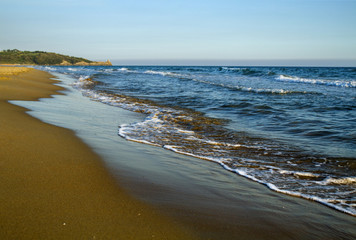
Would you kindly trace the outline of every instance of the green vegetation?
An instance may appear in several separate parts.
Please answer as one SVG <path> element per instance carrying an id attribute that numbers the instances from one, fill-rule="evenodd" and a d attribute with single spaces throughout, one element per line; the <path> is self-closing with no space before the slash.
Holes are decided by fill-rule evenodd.
<path id="1" fill-rule="evenodd" d="M 5 50 L 0 52 L 0 64 L 20 64 L 43 65 L 58 65 L 64 62 L 67 64 L 71 64 L 73 65 L 77 63 L 93 63 L 92 61 L 82 58 L 75 57 L 63 55 L 55 53 L 40 51 L 33 51 L 35 52 L 27 51 L 22 51 L 15 49 L 11 50 Z"/>

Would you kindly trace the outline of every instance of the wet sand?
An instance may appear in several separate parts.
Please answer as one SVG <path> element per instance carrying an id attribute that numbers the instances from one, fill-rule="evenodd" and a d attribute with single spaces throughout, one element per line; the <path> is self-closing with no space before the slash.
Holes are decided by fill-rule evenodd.
<path id="1" fill-rule="evenodd" d="M 53 75 L 40 71 L 26 68 L 8 67 L 0 67 L 0 207 L 0 239 L 191 239 L 193 235 L 189 231 L 172 220 L 158 213 L 151 207 L 133 198 L 120 188 L 104 167 L 99 157 L 70 130 L 44 123 L 26 114 L 26 109 L 6 102 L 10 100 L 36 100 L 40 98 L 47 98 L 63 89 L 54 85 L 55 81 L 50 79 Z"/>

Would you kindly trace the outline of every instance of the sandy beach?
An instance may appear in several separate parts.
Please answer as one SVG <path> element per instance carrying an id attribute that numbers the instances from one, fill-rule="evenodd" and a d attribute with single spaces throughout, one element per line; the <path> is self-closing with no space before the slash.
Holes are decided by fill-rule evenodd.
<path id="1" fill-rule="evenodd" d="M 145 239 L 259 240 L 356 240 L 356 45 L 355 22 L 356 1 L 260 1 L 256 2 L 244 1 L 66 1 L 8 1 L 0 3 L 0 240 L 57 239 L 106 239 L 110 240 Z"/>
<path id="2" fill-rule="evenodd" d="M 26 114 L 26 109 L 10 104 L 7 100 L 36 100 L 40 98 L 47 98 L 63 89 L 54 85 L 50 74 L 29 68 L 5 67 L 0 67 L 0 106 L 1 112 L 0 127 L 0 239 L 191 239 L 190 233 L 166 217 L 160 215 L 152 208 L 130 197 L 124 190 L 120 189 L 114 180 L 107 172 L 98 156 L 69 130 L 44 123 Z"/>
<path id="3" fill-rule="evenodd" d="M 53 73 L 58 81 L 51 80 L 52 75 L 41 71 L 16 68 L 2 69 L 3 73 L 0 83 L 0 106 L 1 110 L 0 127 L 0 183 L 0 239 L 189 239 L 194 238 L 205 239 L 351 239 L 355 237 L 355 218 L 315 202 L 274 192 L 262 185 L 227 171 L 215 163 L 179 154 L 154 146 L 128 141 L 118 136 L 116 130 L 119 125 L 143 120 L 144 115 L 128 111 L 91 100 L 70 86 L 73 80 L 70 76 Z M 23 101 L 10 101 L 13 105 L 7 100 L 27 100 Z M 17 69 L 26 72 L 16 73 Z M 27 114 L 27 108 L 32 110 Z"/>

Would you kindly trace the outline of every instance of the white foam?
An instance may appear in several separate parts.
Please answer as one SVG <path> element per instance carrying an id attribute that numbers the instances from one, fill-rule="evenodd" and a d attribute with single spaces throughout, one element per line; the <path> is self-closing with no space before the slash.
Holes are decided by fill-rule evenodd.
<path id="1" fill-rule="evenodd" d="M 238 71 L 243 70 L 241 68 L 231 67 L 222 67 L 223 70 L 230 71 Z"/>
<path id="2" fill-rule="evenodd" d="M 324 185 L 331 185 L 335 184 L 340 185 L 356 185 L 356 177 L 347 177 L 343 178 L 327 178 L 319 183 L 319 184 Z"/>
<path id="3" fill-rule="evenodd" d="M 165 146 L 161 146 L 165 149 L 170 150 L 177 153 L 193 157 L 202 159 L 215 162 L 221 163 L 222 160 L 220 160 L 216 158 L 209 157 L 203 156 L 205 157 L 191 153 L 186 152 L 178 150 L 177 148 L 179 148 L 178 146 L 168 145 L 163 145 Z"/>
<path id="4" fill-rule="evenodd" d="M 80 75 L 79 80 L 80 81 L 86 80 L 86 79 L 90 78 L 90 75 Z"/>
<path id="5" fill-rule="evenodd" d="M 239 144 L 233 144 L 222 142 L 218 142 L 210 140 L 199 139 L 200 141 L 205 142 L 212 145 L 221 146 L 237 147 L 241 147 L 243 145 Z"/>
<path id="6" fill-rule="evenodd" d="M 307 93 L 304 91 L 300 92 L 296 91 L 292 91 L 283 89 L 273 89 L 265 88 L 267 89 L 257 88 L 247 87 L 236 85 L 232 85 L 220 83 L 216 83 L 204 80 L 192 79 L 195 81 L 207 84 L 224 87 L 225 88 L 234 89 L 246 92 L 265 93 L 277 94 L 281 94 L 300 93 Z"/>
<path id="7" fill-rule="evenodd" d="M 249 171 L 245 168 L 233 168 L 229 167 L 226 163 L 222 162 L 219 162 L 225 169 L 230 171 L 233 172 L 237 173 L 239 175 L 261 184 L 267 185 L 269 183 L 267 183 L 263 181 L 258 179 L 252 175 L 247 172 Z"/>
<path id="8" fill-rule="evenodd" d="M 305 177 L 314 178 L 318 178 L 320 175 L 314 173 L 308 172 L 292 171 L 284 170 L 280 170 L 279 173 L 284 174 L 293 175 L 297 177 Z"/>
<path id="9" fill-rule="evenodd" d="M 123 68 L 116 69 L 121 72 L 133 73 L 137 73 L 137 71 L 131 70 L 127 68 L 123 67 Z"/>
<path id="10" fill-rule="evenodd" d="M 129 137 L 128 135 L 130 131 L 132 124 L 128 125 L 129 124 L 124 124 L 120 126 L 119 127 L 118 135 L 126 139 L 127 140 L 140 143 L 156 146 L 160 146 L 161 145 L 145 140 L 141 140 Z"/>
<path id="11" fill-rule="evenodd" d="M 343 202 L 335 199 L 323 198 L 306 194 L 303 194 L 299 192 L 283 190 L 278 188 L 270 188 L 273 190 L 284 194 L 302 198 L 314 201 L 322 204 L 329 207 L 348 214 L 354 216 L 356 216 L 356 210 L 350 207 L 345 208 L 338 205 L 336 205 Z"/>
<path id="12" fill-rule="evenodd" d="M 180 76 L 182 75 L 171 72 L 156 71 L 152 70 L 148 70 L 143 73 L 148 74 L 153 74 L 165 76 L 173 76 L 175 77 Z"/>
<path id="13" fill-rule="evenodd" d="M 302 198 L 318 202 L 329 207 L 348 214 L 354 216 L 356 216 L 356 211 L 353 207 L 352 205 L 348 207 L 339 206 L 338 204 L 342 203 L 344 201 L 342 200 L 333 199 L 327 198 L 323 198 L 312 195 L 304 194 L 300 192 L 292 191 L 290 191 L 278 188 L 275 184 L 264 181 L 259 179 L 248 173 L 249 172 L 245 169 L 235 169 L 228 166 L 222 162 L 220 162 L 223 167 L 228 170 L 236 173 L 242 176 L 266 186 L 270 189 L 276 192 L 282 193 L 288 195 Z M 284 171 L 286 173 L 293 173 L 290 171 Z M 279 171 L 283 172 L 283 170 Z M 351 180 L 352 182 L 355 180 Z"/>
<path id="14" fill-rule="evenodd" d="M 53 67 L 49 67 L 47 66 L 46 65 L 45 70 L 54 71 L 57 69 Z"/>
<path id="15" fill-rule="evenodd" d="M 312 79 L 303 78 L 294 76 L 283 75 L 279 75 L 276 79 L 277 80 L 290 82 L 299 83 L 315 84 L 324 85 L 341 87 L 345 87 L 348 88 L 348 87 L 352 88 L 356 87 L 356 81 L 348 81 L 332 80 Z"/>
<path id="16" fill-rule="evenodd" d="M 74 87 L 81 88 L 85 86 L 88 82 L 87 81 L 90 77 L 90 75 L 80 75 L 78 79 L 78 81 L 76 81 L 70 84 L 70 85 Z M 84 91 L 83 89 L 82 91 Z"/>
<path id="17" fill-rule="evenodd" d="M 131 138 L 126 136 L 125 139 L 135 142 L 146 144 L 154 146 L 160 146 L 159 144 L 153 143 L 146 140 L 139 140 Z"/>
<path id="18" fill-rule="evenodd" d="M 316 178 L 320 176 L 317 174 L 312 173 L 308 172 L 295 172 L 294 175 L 300 177 L 305 177 Z"/>
<path id="19" fill-rule="evenodd" d="M 178 132 L 190 135 L 194 135 L 196 133 L 193 131 L 181 129 L 177 129 Z"/>

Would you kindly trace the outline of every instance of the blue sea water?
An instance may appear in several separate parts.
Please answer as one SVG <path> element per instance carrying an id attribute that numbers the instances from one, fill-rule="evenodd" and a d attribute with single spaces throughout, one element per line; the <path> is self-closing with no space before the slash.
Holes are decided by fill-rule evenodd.
<path id="1" fill-rule="evenodd" d="M 227 67 L 161 66 L 102 66 L 79 67 L 48 66 L 39 68 L 47 71 L 67 74 L 77 79 L 72 85 L 91 99 L 108 105 L 146 114 L 145 121 L 122 125 L 111 131 L 118 131 L 118 136 L 133 141 L 154 145 L 179 153 L 217 162 L 226 169 L 265 185 L 275 191 L 316 201 L 356 217 L 356 68 L 280 67 Z"/>

